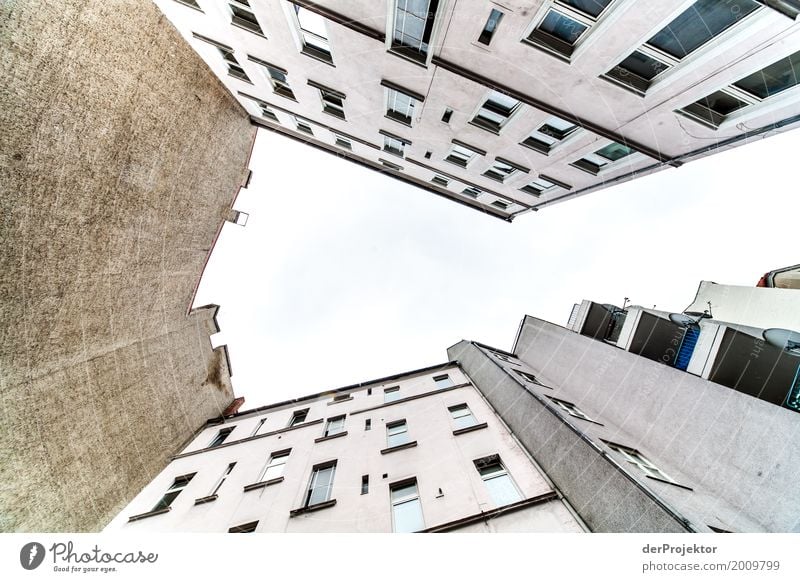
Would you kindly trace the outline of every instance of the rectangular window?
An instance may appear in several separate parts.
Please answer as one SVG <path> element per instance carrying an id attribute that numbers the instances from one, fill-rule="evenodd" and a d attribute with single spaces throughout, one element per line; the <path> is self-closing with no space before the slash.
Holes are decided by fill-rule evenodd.
<path id="1" fill-rule="evenodd" d="M 293 4 L 296 18 L 295 24 L 299 33 L 301 39 L 302 47 L 301 52 L 307 55 L 321 60 L 328 63 L 332 64 L 333 60 L 324 17 L 297 4 Z"/>
<path id="2" fill-rule="evenodd" d="M 228 531 L 228 533 L 254 533 L 256 530 L 259 521 L 254 521 L 248 523 L 237 526 L 231 527 Z"/>
<path id="3" fill-rule="evenodd" d="M 409 533 L 421 530 L 425 527 L 421 505 L 419 497 L 416 479 L 412 480 L 390 485 L 390 497 L 392 506 L 393 524 L 393 531 L 396 533 Z"/>
<path id="4" fill-rule="evenodd" d="M 236 427 L 230 427 L 219 430 L 217 434 L 214 438 L 209 444 L 208 447 L 211 448 L 221 445 L 228 437 L 234 429 Z"/>
<path id="5" fill-rule="evenodd" d="M 561 400 L 555 398 L 549 397 L 552 402 L 558 406 L 564 411 L 574 417 L 593 422 L 596 422 L 584 413 L 573 403 Z"/>
<path id="6" fill-rule="evenodd" d="M 396 171 L 401 171 L 403 170 L 402 166 L 393 163 L 386 160 L 382 159 L 379 158 L 379 162 L 384 166 L 389 169 Z"/>
<path id="7" fill-rule="evenodd" d="M 256 436 L 265 423 L 267 419 L 265 416 L 264 418 L 260 419 L 250 436 Z"/>
<path id="8" fill-rule="evenodd" d="M 280 123 L 275 113 L 270 109 L 268 105 L 262 102 L 258 103 L 263 117 L 267 118 L 277 123 Z"/>
<path id="9" fill-rule="evenodd" d="M 237 463 L 234 462 L 230 463 L 222 475 L 218 480 L 210 494 L 210 496 L 216 495 L 229 474 L 231 473 Z"/>
<path id="10" fill-rule="evenodd" d="M 340 135 L 336 134 L 335 137 L 335 145 L 336 145 L 345 149 L 352 150 L 352 145 L 350 140 Z"/>
<path id="11" fill-rule="evenodd" d="M 442 122 L 447 123 L 449 123 L 453 113 L 453 110 L 450 108 L 446 108 L 444 113 L 443 114 L 442 118 Z"/>
<path id="12" fill-rule="evenodd" d="M 500 182 L 505 182 L 505 180 L 519 172 L 528 172 L 528 169 L 508 161 L 501 158 L 495 158 L 495 161 L 492 166 L 483 173 L 484 176 Z"/>
<path id="13" fill-rule="evenodd" d="M 352 395 L 349 393 L 343 393 L 345 394 L 340 394 L 333 397 L 332 402 L 339 402 L 346 401 L 352 399 Z"/>
<path id="14" fill-rule="evenodd" d="M 448 179 L 442 176 L 437 174 L 431 180 L 433 183 L 443 187 L 447 187 L 449 183 Z"/>
<path id="15" fill-rule="evenodd" d="M 310 135 L 313 135 L 313 130 L 309 123 L 302 119 L 294 115 L 294 118 L 297 130 L 301 131 Z"/>
<path id="16" fill-rule="evenodd" d="M 326 421 L 326 425 L 324 431 L 324 436 L 332 436 L 344 432 L 345 420 L 345 416 L 344 415 L 332 418 L 331 418 Z"/>
<path id="17" fill-rule="evenodd" d="M 232 14 L 232 24 L 263 36 L 263 32 L 251 8 L 247 2 L 239 0 L 229 2 L 229 7 Z"/>
<path id="18" fill-rule="evenodd" d="M 198 5 L 196 0 L 175 0 L 178 2 L 185 5 L 198 10 L 202 11 Z"/>
<path id="19" fill-rule="evenodd" d="M 303 505 L 307 507 L 328 501 L 331 499 L 334 478 L 336 465 L 336 461 L 315 467 L 313 470 Z"/>
<path id="20" fill-rule="evenodd" d="M 456 430 L 470 427 L 476 425 L 477 421 L 466 403 L 448 407 L 448 409 L 454 422 L 454 425 Z"/>
<path id="21" fill-rule="evenodd" d="M 291 449 L 275 452 L 271 454 L 258 480 L 259 482 L 264 481 L 268 481 L 283 476 L 285 468 Z"/>
<path id="22" fill-rule="evenodd" d="M 524 381 L 540 385 L 542 384 L 540 382 L 535 375 L 522 371 L 518 370 L 514 370 L 515 373 L 521 377 Z"/>
<path id="23" fill-rule="evenodd" d="M 510 363 L 517 363 L 514 356 L 510 356 L 499 352 L 494 352 L 493 350 L 492 354 L 498 359 L 505 362 Z"/>
<path id="24" fill-rule="evenodd" d="M 613 450 L 620 454 L 626 460 L 636 466 L 647 475 L 655 478 L 675 483 L 673 479 L 667 475 L 656 466 L 640 452 L 632 448 L 608 442 L 606 444 Z"/>
<path id="25" fill-rule="evenodd" d="M 169 508 L 174 500 L 189 483 L 196 473 L 193 473 L 175 478 L 172 484 L 165 494 L 156 504 L 151 511 L 152 512 L 164 509 Z"/>
<path id="26" fill-rule="evenodd" d="M 445 159 L 447 161 L 465 169 L 475 157 L 479 155 L 485 155 L 485 152 L 471 147 L 459 142 L 454 142 Z"/>
<path id="27" fill-rule="evenodd" d="M 755 0 L 698 0 L 607 73 L 606 77 L 632 89 L 639 94 L 644 94 L 658 75 L 677 64 L 686 57 L 731 27 L 761 8 L 761 3 Z"/>
<path id="28" fill-rule="evenodd" d="M 497 200 L 496 200 L 491 203 L 491 205 L 499 209 L 503 210 L 507 210 L 509 207 L 509 203 L 503 201 Z"/>
<path id="29" fill-rule="evenodd" d="M 437 376 L 432 378 L 438 388 L 445 388 L 453 386 L 454 384 L 448 374 Z"/>
<path id="30" fill-rule="evenodd" d="M 289 85 L 287 77 L 288 72 L 278 67 L 261 62 L 267 71 L 273 90 L 273 92 L 281 96 L 292 100 L 296 100 L 294 94 Z"/>
<path id="31" fill-rule="evenodd" d="M 290 420 L 288 426 L 292 427 L 302 423 L 306 420 L 308 414 L 309 408 L 300 410 L 294 411 Z"/>
<path id="32" fill-rule="evenodd" d="M 361 485 L 361 495 L 368 494 L 369 490 L 369 477 L 368 475 L 364 475 L 362 476 Z"/>
<path id="33" fill-rule="evenodd" d="M 387 152 L 400 157 L 404 157 L 404 149 L 407 143 L 404 139 L 395 136 L 384 134 L 384 145 L 383 150 Z"/>
<path id="34" fill-rule="evenodd" d="M 483 193 L 480 189 L 473 187 L 466 187 L 462 192 L 462 194 L 470 197 L 476 199 Z"/>
<path id="35" fill-rule="evenodd" d="M 489 45 L 503 17 L 503 13 L 496 9 L 492 9 L 485 25 L 478 38 L 478 42 L 485 45 Z"/>
<path id="36" fill-rule="evenodd" d="M 423 64 L 427 61 L 429 46 L 433 30 L 436 11 L 440 0 L 396 0 L 391 47 L 392 51 L 412 59 Z"/>
<path id="37" fill-rule="evenodd" d="M 596 175 L 613 163 L 634 153 L 632 148 L 616 142 L 611 143 L 597 150 L 593 153 L 587 155 L 573 163 L 571 165 L 592 174 Z"/>
<path id="38" fill-rule="evenodd" d="M 364 430 L 366 431 L 371 430 L 371 419 L 365 419 L 365 425 Z"/>
<path id="39" fill-rule="evenodd" d="M 417 99 L 397 89 L 386 87 L 386 116 L 411 127 Z"/>
<path id="40" fill-rule="evenodd" d="M 506 125 L 513 114 L 520 109 L 521 104 L 518 100 L 496 91 L 492 90 L 479 110 L 471 122 L 472 124 L 497 134 Z"/>
<path id="41" fill-rule="evenodd" d="M 407 424 L 405 420 L 401 420 L 390 423 L 387 423 L 387 449 L 405 444 L 409 442 Z"/>
<path id="42" fill-rule="evenodd" d="M 496 507 L 499 507 L 520 501 L 522 500 L 522 496 L 502 463 L 498 455 L 492 455 L 474 461 L 476 468 L 485 484 L 491 498 Z"/>
<path id="43" fill-rule="evenodd" d="M 800 84 L 800 50 L 775 62 L 770 65 L 739 80 L 729 86 L 715 92 L 683 108 L 679 112 L 714 128 L 720 125 L 730 114 L 774 96 Z"/>
<path id="44" fill-rule="evenodd" d="M 539 176 L 539 177 L 521 188 L 522 191 L 537 197 L 545 193 L 547 193 L 557 188 L 557 185 Z"/>
<path id="45" fill-rule="evenodd" d="M 228 74 L 233 77 L 251 84 L 251 82 L 249 78 L 234 56 L 233 49 L 223 48 L 222 46 L 216 45 L 224 61 L 228 68 Z"/>
<path id="46" fill-rule="evenodd" d="M 337 117 L 341 119 L 345 119 L 344 105 L 345 95 L 337 91 L 330 89 L 309 81 L 309 84 L 315 87 L 319 90 L 321 100 L 323 108 L 323 112 Z"/>
<path id="47" fill-rule="evenodd" d="M 532 45 L 563 58 L 569 60 L 579 43 L 586 38 L 587 34 L 605 12 L 613 0 L 551 0 L 547 9 L 526 39 Z"/>
<path id="48" fill-rule="evenodd" d="M 556 116 L 551 116 L 520 144 L 547 155 L 566 138 L 576 134 L 580 127 L 571 122 L 562 119 Z"/>
<path id="49" fill-rule="evenodd" d="M 397 386 L 384 389 L 384 403 L 388 403 L 397 400 L 401 397 L 400 394 L 400 386 Z"/>

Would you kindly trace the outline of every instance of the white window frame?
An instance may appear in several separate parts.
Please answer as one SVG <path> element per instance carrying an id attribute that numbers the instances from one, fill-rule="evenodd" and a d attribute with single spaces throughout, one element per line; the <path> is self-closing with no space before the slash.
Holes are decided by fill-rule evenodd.
<path id="1" fill-rule="evenodd" d="M 393 402 L 401 398 L 400 393 L 400 386 L 389 387 L 384 389 L 384 403 Z M 391 394 L 397 396 L 388 396 Z"/>
<path id="2" fill-rule="evenodd" d="M 303 507 L 309 507 L 330 501 L 332 498 L 333 486 L 335 477 L 337 461 L 336 460 L 322 464 L 313 467 L 306 491 L 304 497 Z M 323 487 L 326 489 L 325 494 L 325 499 L 311 503 L 312 499 L 316 490 Z M 330 478 L 327 484 L 323 485 L 319 485 L 318 481 L 322 472 L 331 469 Z"/>
<path id="3" fill-rule="evenodd" d="M 228 9 L 231 15 L 231 24 L 238 27 L 260 36 L 265 37 L 263 29 L 255 14 L 253 8 L 249 4 L 236 0 L 228 0 Z M 255 23 L 237 14 L 234 9 L 250 14 Z"/>
<path id="4" fill-rule="evenodd" d="M 277 451 L 271 453 L 265 465 L 261 471 L 257 482 L 261 482 L 267 480 L 267 475 L 270 471 L 270 469 L 280 468 L 277 475 L 276 471 L 272 471 L 273 475 L 269 477 L 269 480 L 283 477 L 285 471 L 285 467 L 292 449 L 285 449 L 287 450 Z"/>
<path id="5" fill-rule="evenodd" d="M 306 422 L 308 417 L 309 408 L 293 410 L 287 427 L 292 427 Z"/>
<path id="6" fill-rule="evenodd" d="M 521 187 L 520 191 L 532 196 L 538 197 L 542 195 L 550 193 L 558 189 L 560 185 L 554 183 L 541 175 Z M 539 193 L 535 193 L 525 189 L 525 188 L 529 187 L 533 188 L 536 184 L 543 186 Z M 542 182 L 546 182 L 550 186 L 545 186 Z"/>
<path id="7" fill-rule="evenodd" d="M 394 448 L 407 444 L 412 441 L 409 436 L 408 425 L 406 419 L 402 419 L 386 423 L 386 428 L 387 448 Z"/>
<path id="8" fill-rule="evenodd" d="M 585 133 L 583 128 L 578 124 L 555 115 L 550 115 L 539 124 L 520 144 L 522 146 L 548 156 L 552 154 Z M 547 123 L 554 118 L 574 126 L 563 137 L 559 138 L 548 133 L 542 132 L 542 128 L 548 125 L 552 125 Z M 542 143 L 545 147 L 537 147 L 536 145 L 525 143 L 529 139 L 533 139 Z M 547 140 L 555 140 L 552 144 L 547 143 Z"/>
<path id="9" fill-rule="evenodd" d="M 233 462 L 228 465 L 226 469 L 216 482 L 209 496 L 213 496 L 217 494 L 219 490 L 236 465 L 236 462 Z"/>
<path id="10" fill-rule="evenodd" d="M 612 140 L 605 140 L 604 144 L 598 147 L 596 142 L 591 146 L 590 151 L 586 152 L 569 165 L 592 175 L 599 176 L 609 173 L 622 166 L 631 165 L 638 163 L 644 159 L 644 155 L 631 147 Z M 612 161 L 596 153 L 614 143 L 632 149 L 631 153 L 616 160 Z M 606 160 L 602 165 L 598 165 L 598 169 L 596 173 L 590 169 L 583 167 L 578 163 L 582 160 L 587 160 L 589 163 L 594 164 L 590 156 Z"/>
<path id="11" fill-rule="evenodd" d="M 499 135 L 502 131 L 524 108 L 524 104 L 515 98 L 495 90 L 489 90 L 471 116 L 469 123 L 486 131 Z M 487 108 L 487 104 L 492 101 L 498 102 L 498 100 L 492 98 L 497 95 L 514 100 L 516 104 L 512 106 L 507 114 L 492 110 L 491 106 Z M 476 120 L 484 109 L 504 118 L 497 128 L 491 127 L 484 123 Z"/>
<path id="12" fill-rule="evenodd" d="M 327 419 L 325 425 L 323 436 L 326 437 L 333 436 L 345 432 L 345 415 L 339 415 Z"/>
<path id="13" fill-rule="evenodd" d="M 463 169 L 467 169 L 472 162 L 479 156 L 485 155 L 483 154 L 485 153 L 461 142 L 451 142 L 451 147 L 444 159 L 443 160 Z M 455 161 L 456 160 L 465 159 L 463 164 L 459 161 Z"/>
<path id="14" fill-rule="evenodd" d="M 499 455 L 496 454 L 474 460 L 473 463 L 479 476 L 484 483 L 497 479 L 506 479 L 516 493 L 518 498 L 514 503 L 524 499 L 522 493 L 507 469 Z M 500 468 L 496 471 L 487 475 L 481 474 L 481 465 L 489 466 L 497 464 Z M 499 507 L 506 505 L 510 503 L 500 505 L 493 496 L 491 487 L 486 485 L 487 492 L 495 505 Z"/>
<path id="15" fill-rule="evenodd" d="M 300 53 L 330 65 L 333 65 L 333 51 L 328 26 L 325 17 L 300 5 L 289 2 L 285 2 L 284 4 L 287 17 L 291 23 L 290 30 Z M 303 28 L 300 21 L 299 10 L 303 10 L 316 16 L 322 19 L 322 23 L 326 34 L 323 36 L 316 32 Z M 309 37 L 327 48 L 320 48 L 313 44 L 308 42 Z"/>
<path id="16" fill-rule="evenodd" d="M 588 416 L 573 403 L 548 396 L 547 398 L 568 414 L 574 417 L 598 424 L 600 423 Z"/>
<path id="17" fill-rule="evenodd" d="M 455 430 L 458 430 L 475 426 L 479 424 L 476 419 L 469 406 L 465 403 L 449 406 L 448 410 L 455 426 Z M 463 419 L 471 419 L 471 423 L 469 420 L 463 421 L 468 423 L 461 426 L 462 422 L 458 419 Z"/>
<path id="18" fill-rule="evenodd" d="M 392 531 L 396 533 L 412 533 L 404 531 L 397 531 L 396 507 L 410 503 L 415 502 L 419 510 L 422 526 L 423 527 L 412 531 L 419 531 L 424 528 L 424 514 L 419 493 L 419 485 L 416 478 L 412 478 L 391 484 L 389 488 L 390 503 L 392 508 Z M 393 492 L 397 490 L 406 488 L 412 484 L 414 485 L 414 492 L 394 500 Z"/>
<path id="19" fill-rule="evenodd" d="M 214 448 L 219 446 L 225 443 L 232 433 L 236 427 L 236 424 L 232 427 L 227 427 L 219 429 L 216 433 L 213 438 L 209 443 L 206 448 Z M 221 437 L 219 436 L 223 436 L 222 440 L 217 443 L 216 441 Z"/>
<path id="20" fill-rule="evenodd" d="M 414 114 L 419 100 L 415 97 L 397 88 L 384 85 L 384 101 L 386 108 L 385 117 L 409 127 L 413 127 Z M 408 115 L 406 115 L 392 105 L 397 105 L 397 95 L 401 95 L 409 99 Z M 402 118 L 407 118 L 407 121 Z"/>
<path id="21" fill-rule="evenodd" d="M 427 50 L 425 51 L 424 58 L 420 58 L 422 54 L 409 45 L 401 44 L 395 42 L 395 24 L 399 7 L 398 0 L 392 0 L 390 4 L 390 10 L 387 10 L 386 19 L 386 50 L 392 53 L 427 67 L 433 55 L 433 50 L 441 23 L 443 6 L 446 4 L 446 0 L 428 0 L 427 12 L 430 13 L 430 4 L 436 1 L 436 7 L 432 21 L 431 26 Z"/>
<path id="22" fill-rule="evenodd" d="M 659 480 L 678 484 L 675 480 L 670 477 L 659 468 L 643 454 L 637 450 L 626 446 L 604 441 L 607 446 L 614 451 L 622 456 L 628 462 L 636 466 L 649 477 Z"/>
<path id="23" fill-rule="evenodd" d="M 599 29 L 601 24 L 608 22 L 610 16 L 622 4 L 627 0 L 612 0 L 606 8 L 595 18 L 585 14 L 576 9 L 557 0 L 548 0 L 543 3 L 532 19 L 531 23 L 525 31 L 522 42 L 568 62 L 573 62 L 584 52 L 588 40 Z M 545 19 L 551 10 L 579 23 L 587 28 L 571 47 L 570 55 L 566 55 L 542 42 L 538 42 L 530 38 Z"/>
<path id="24" fill-rule="evenodd" d="M 170 486 L 149 512 L 153 512 L 172 507 L 173 502 L 188 485 L 192 480 L 196 473 L 189 473 L 191 474 L 182 475 L 174 478 Z M 169 498 L 169 502 L 166 502 L 167 498 Z"/>

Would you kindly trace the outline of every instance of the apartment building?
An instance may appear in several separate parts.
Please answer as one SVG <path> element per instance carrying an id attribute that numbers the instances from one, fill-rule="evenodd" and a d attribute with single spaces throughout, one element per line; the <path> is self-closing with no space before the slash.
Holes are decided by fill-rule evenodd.
<path id="1" fill-rule="evenodd" d="M 517 0 L 456 2 L 452 0 L 316 0 L 155 0 L 158 6 L 247 111 L 253 123 L 504 220 L 685 162 L 798 126 L 800 119 L 800 90 L 795 68 L 800 60 L 800 26 L 795 22 L 800 4 L 793 0 Z"/>
<path id="2" fill-rule="evenodd" d="M 109 524 L 105 531 L 300 532 L 358 532 L 466 531 L 475 532 L 544 531 L 585 532 L 585 525 L 517 441 L 458 365 L 451 363 L 367 382 L 210 420 L 153 481 Z"/>

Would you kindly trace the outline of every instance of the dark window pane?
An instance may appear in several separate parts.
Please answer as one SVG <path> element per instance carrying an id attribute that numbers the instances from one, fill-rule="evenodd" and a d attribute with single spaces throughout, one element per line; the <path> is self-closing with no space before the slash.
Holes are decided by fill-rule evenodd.
<path id="1" fill-rule="evenodd" d="M 758 8 L 760 4 L 754 0 L 699 0 L 648 41 L 650 45 L 663 51 L 679 59 L 684 57 Z"/>
<path id="2" fill-rule="evenodd" d="M 595 152 L 598 155 L 613 162 L 629 155 L 634 152 L 633 150 L 621 144 L 614 142 Z"/>
<path id="3" fill-rule="evenodd" d="M 496 9 L 492 9 L 488 19 L 477 41 L 488 46 L 504 14 Z"/>
<path id="4" fill-rule="evenodd" d="M 668 65 L 650 57 L 647 55 L 638 51 L 634 51 L 633 53 L 621 62 L 617 67 L 624 72 L 628 72 L 648 81 L 652 80 L 656 76 L 668 68 Z"/>
<path id="5" fill-rule="evenodd" d="M 592 17 L 596 17 L 610 4 L 612 0 L 562 0 L 563 3 L 572 7 Z"/>
<path id="6" fill-rule="evenodd" d="M 781 92 L 798 84 L 800 76 L 800 51 L 780 60 L 773 64 L 734 83 L 735 86 L 751 94 L 763 99 Z"/>
<path id="7" fill-rule="evenodd" d="M 699 104 L 713 111 L 722 115 L 727 115 L 749 104 L 721 91 L 718 91 L 697 102 Z"/>
<path id="8" fill-rule="evenodd" d="M 547 33 L 565 42 L 570 45 L 573 45 L 581 35 L 587 30 L 586 26 L 559 13 L 551 10 L 539 26 L 539 30 Z"/>

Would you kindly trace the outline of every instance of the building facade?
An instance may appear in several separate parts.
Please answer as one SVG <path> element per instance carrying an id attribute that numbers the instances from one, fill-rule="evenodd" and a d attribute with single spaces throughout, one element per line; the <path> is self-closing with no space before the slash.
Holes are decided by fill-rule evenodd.
<path id="1" fill-rule="evenodd" d="M 582 521 L 524 450 L 457 364 L 445 364 L 211 420 L 151 483 L 107 526 L 106 531 L 298 532 L 525 531 L 584 532 Z"/>
<path id="2" fill-rule="evenodd" d="M 800 60 L 800 26 L 796 21 L 798 3 L 792 0 L 671 0 L 654 3 L 640 0 L 520 0 L 455 2 L 451 0 L 316 0 L 155 0 L 158 6 L 248 112 L 252 122 L 504 220 L 694 159 L 797 126 L 800 119 L 800 89 L 794 70 Z"/>

